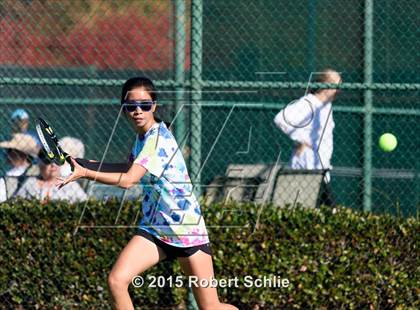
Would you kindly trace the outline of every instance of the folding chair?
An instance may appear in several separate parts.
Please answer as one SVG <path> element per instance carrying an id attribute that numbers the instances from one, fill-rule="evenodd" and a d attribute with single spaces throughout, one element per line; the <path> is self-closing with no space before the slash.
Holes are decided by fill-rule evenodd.
<path id="1" fill-rule="evenodd" d="M 305 170 L 283 169 L 284 170 L 279 170 L 275 179 L 274 188 L 271 199 L 272 203 L 281 207 L 288 206 L 295 206 L 300 205 L 309 208 L 314 208 L 318 207 L 321 184 L 327 170 Z"/>

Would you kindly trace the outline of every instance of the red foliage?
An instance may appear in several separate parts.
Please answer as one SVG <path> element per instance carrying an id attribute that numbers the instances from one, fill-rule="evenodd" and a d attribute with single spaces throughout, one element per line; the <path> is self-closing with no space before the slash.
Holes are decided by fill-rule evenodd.
<path id="1" fill-rule="evenodd" d="M 121 69 L 132 68 L 144 70 L 170 70 L 173 66 L 174 50 L 172 22 L 172 16 L 168 14 L 160 15 L 158 19 L 142 18 L 137 15 L 129 13 L 124 15 L 107 16 L 96 18 L 96 22 L 89 25 L 81 23 L 69 30 L 67 35 L 62 32 L 58 35 L 53 35 L 53 31 L 45 33 L 35 26 L 36 20 L 19 21 L 6 17 L 0 19 L 0 64 L 39 67 L 49 67 L 53 66 L 70 67 L 93 66 L 99 69 Z"/>
<path id="2" fill-rule="evenodd" d="M 142 19 L 133 14 L 122 17 L 111 17 L 104 19 L 98 21 L 93 28 L 89 29 L 84 25 L 75 28 L 69 36 L 61 39 L 62 49 L 68 63 L 79 65 L 92 65 L 98 68 L 104 69 L 111 68 L 136 68 L 150 70 L 163 70 L 171 68 L 173 61 L 173 42 L 171 38 L 171 32 L 169 16 L 162 16 L 158 20 Z"/>
<path id="3" fill-rule="evenodd" d="M 17 22 L 6 17 L 0 20 L 0 64 L 37 66 L 41 65 L 52 56 L 48 48 L 48 40 L 46 37 L 39 35 L 34 35 L 29 24 L 22 22 Z"/>

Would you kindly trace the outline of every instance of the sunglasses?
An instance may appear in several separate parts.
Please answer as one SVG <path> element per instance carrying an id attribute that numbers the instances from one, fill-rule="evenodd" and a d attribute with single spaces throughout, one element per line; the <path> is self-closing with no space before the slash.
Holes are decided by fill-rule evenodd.
<path id="1" fill-rule="evenodd" d="M 138 106 L 141 110 L 146 112 L 151 110 L 152 106 L 156 103 L 156 101 L 148 100 L 125 100 L 123 103 L 123 105 L 124 109 L 128 112 L 134 112 Z"/>

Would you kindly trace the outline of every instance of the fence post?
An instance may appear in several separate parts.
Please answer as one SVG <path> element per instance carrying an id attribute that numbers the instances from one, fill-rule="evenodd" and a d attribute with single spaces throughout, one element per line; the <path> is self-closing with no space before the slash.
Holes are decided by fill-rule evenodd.
<path id="1" fill-rule="evenodd" d="M 191 103 L 190 144 L 191 149 L 190 162 L 190 172 L 192 183 L 199 186 L 194 186 L 194 192 L 198 197 L 201 193 L 201 178 L 200 174 L 201 162 L 201 137 L 202 133 L 201 126 L 202 118 L 201 111 L 201 107 L 202 69 L 202 33 L 203 5 L 202 0 L 193 0 L 191 3 L 191 70 L 190 74 L 191 84 Z M 189 288 L 187 304 L 187 309 L 198 310 L 198 306 L 193 296 L 191 288 Z"/>
<path id="2" fill-rule="evenodd" d="M 308 68 L 310 72 L 314 72 L 315 70 L 315 66 L 316 62 L 315 61 L 316 57 L 315 53 L 316 49 L 316 13 L 317 15 L 316 8 L 316 0 L 310 0 L 308 6 L 309 13 L 308 18 L 308 49 L 307 60 Z"/>
<path id="3" fill-rule="evenodd" d="M 363 205 L 363 211 L 371 211 L 372 197 L 372 123 L 373 119 L 372 114 L 373 107 L 372 90 L 366 89 L 364 92 L 364 104 L 365 108 L 364 127 L 364 152 L 363 175 L 364 184 Z M 372 75 L 373 73 L 373 0 L 365 0 L 364 15 L 364 61 L 364 83 L 370 84 L 374 81 Z"/>
<path id="4" fill-rule="evenodd" d="M 184 101 L 184 86 L 185 76 L 184 72 L 185 62 L 186 38 L 185 25 L 185 4 L 184 0 L 175 0 L 174 3 L 175 25 L 174 43 L 175 49 L 175 81 L 176 85 L 175 90 L 175 110 L 176 114 L 175 125 L 175 136 L 181 150 L 184 146 L 180 144 L 186 135 L 185 110 L 183 107 Z"/>
<path id="5" fill-rule="evenodd" d="M 191 71 L 190 75 L 191 81 L 191 111 L 190 144 L 191 148 L 190 165 L 190 170 L 192 182 L 195 184 L 194 191 L 198 197 L 201 193 L 201 177 L 200 173 L 201 159 L 201 142 L 202 130 L 201 125 L 202 119 L 201 108 L 202 72 L 202 34 L 203 4 L 202 0 L 191 1 Z"/>

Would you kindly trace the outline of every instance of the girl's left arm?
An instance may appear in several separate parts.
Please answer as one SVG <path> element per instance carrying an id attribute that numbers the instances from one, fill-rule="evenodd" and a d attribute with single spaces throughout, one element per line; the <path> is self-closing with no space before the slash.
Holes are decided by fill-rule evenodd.
<path id="1" fill-rule="evenodd" d="M 123 173 L 117 172 L 103 172 L 91 170 L 85 168 L 81 166 L 72 158 L 71 158 L 74 168 L 73 173 L 65 180 L 59 178 L 58 188 L 62 188 L 63 186 L 80 178 L 85 178 L 91 180 L 97 181 L 104 184 L 119 186 L 121 188 L 127 189 L 137 184 L 140 180 L 145 174 L 147 170 L 143 166 L 136 164 L 132 164 L 128 171 Z"/>

